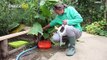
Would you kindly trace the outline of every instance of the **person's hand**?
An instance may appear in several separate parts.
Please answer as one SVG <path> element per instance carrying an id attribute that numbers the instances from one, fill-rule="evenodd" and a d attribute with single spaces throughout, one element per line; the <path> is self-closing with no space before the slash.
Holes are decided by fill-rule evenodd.
<path id="1" fill-rule="evenodd" d="M 43 26 L 43 30 L 45 30 L 50 27 L 50 24 L 46 25 L 44 28 Z"/>
<path id="2" fill-rule="evenodd" d="M 41 29 L 45 30 L 47 28 L 44 27 Z"/>
<path id="3" fill-rule="evenodd" d="M 67 24 L 67 20 L 63 20 L 63 24 L 66 25 Z"/>

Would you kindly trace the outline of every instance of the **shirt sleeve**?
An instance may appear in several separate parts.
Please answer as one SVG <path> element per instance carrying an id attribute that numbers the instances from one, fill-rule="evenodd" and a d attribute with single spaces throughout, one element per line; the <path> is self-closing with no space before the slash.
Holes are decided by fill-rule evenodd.
<path id="1" fill-rule="evenodd" d="M 67 19 L 67 24 L 70 25 L 74 25 L 82 22 L 83 20 L 83 19 L 79 13 L 74 9 L 76 8 L 71 7 L 67 8 L 69 9 L 69 12 L 70 16 L 74 19 L 68 20 Z"/>
<path id="2" fill-rule="evenodd" d="M 55 19 L 50 22 L 50 27 L 52 27 L 56 25 L 56 21 L 57 19 L 56 20 L 57 16 Z"/>

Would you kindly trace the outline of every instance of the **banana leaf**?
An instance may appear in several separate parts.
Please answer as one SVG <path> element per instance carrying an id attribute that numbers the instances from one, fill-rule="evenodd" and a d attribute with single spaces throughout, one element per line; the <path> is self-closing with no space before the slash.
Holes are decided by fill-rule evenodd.
<path id="1" fill-rule="evenodd" d="M 11 31 L 10 33 L 14 33 L 19 32 L 23 30 L 25 26 L 24 24 L 20 24 L 20 25 Z"/>
<path id="2" fill-rule="evenodd" d="M 13 24 L 9 25 L 9 28 L 8 26 L 9 31 L 19 26 L 20 24 L 15 22 Z"/>

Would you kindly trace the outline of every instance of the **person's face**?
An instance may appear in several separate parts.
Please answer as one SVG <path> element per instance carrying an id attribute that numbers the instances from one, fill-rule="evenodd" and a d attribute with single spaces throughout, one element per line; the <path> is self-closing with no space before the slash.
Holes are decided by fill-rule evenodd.
<path id="1" fill-rule="evenodd" d="M 62 10 L 54 10 L 56 14 L 59 14 L 60 15 L 64 13 L 64 12 L 63 8 Z"/>

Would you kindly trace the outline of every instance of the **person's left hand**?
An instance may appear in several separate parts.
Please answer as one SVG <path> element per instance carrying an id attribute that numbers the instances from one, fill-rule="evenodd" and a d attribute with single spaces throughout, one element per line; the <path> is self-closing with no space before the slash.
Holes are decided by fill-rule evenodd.
<path id="1" fill-rule="evenodd" d="M 66 25 L 67 24 L 67 20 L 63 20 L 63 24 Z"/>

